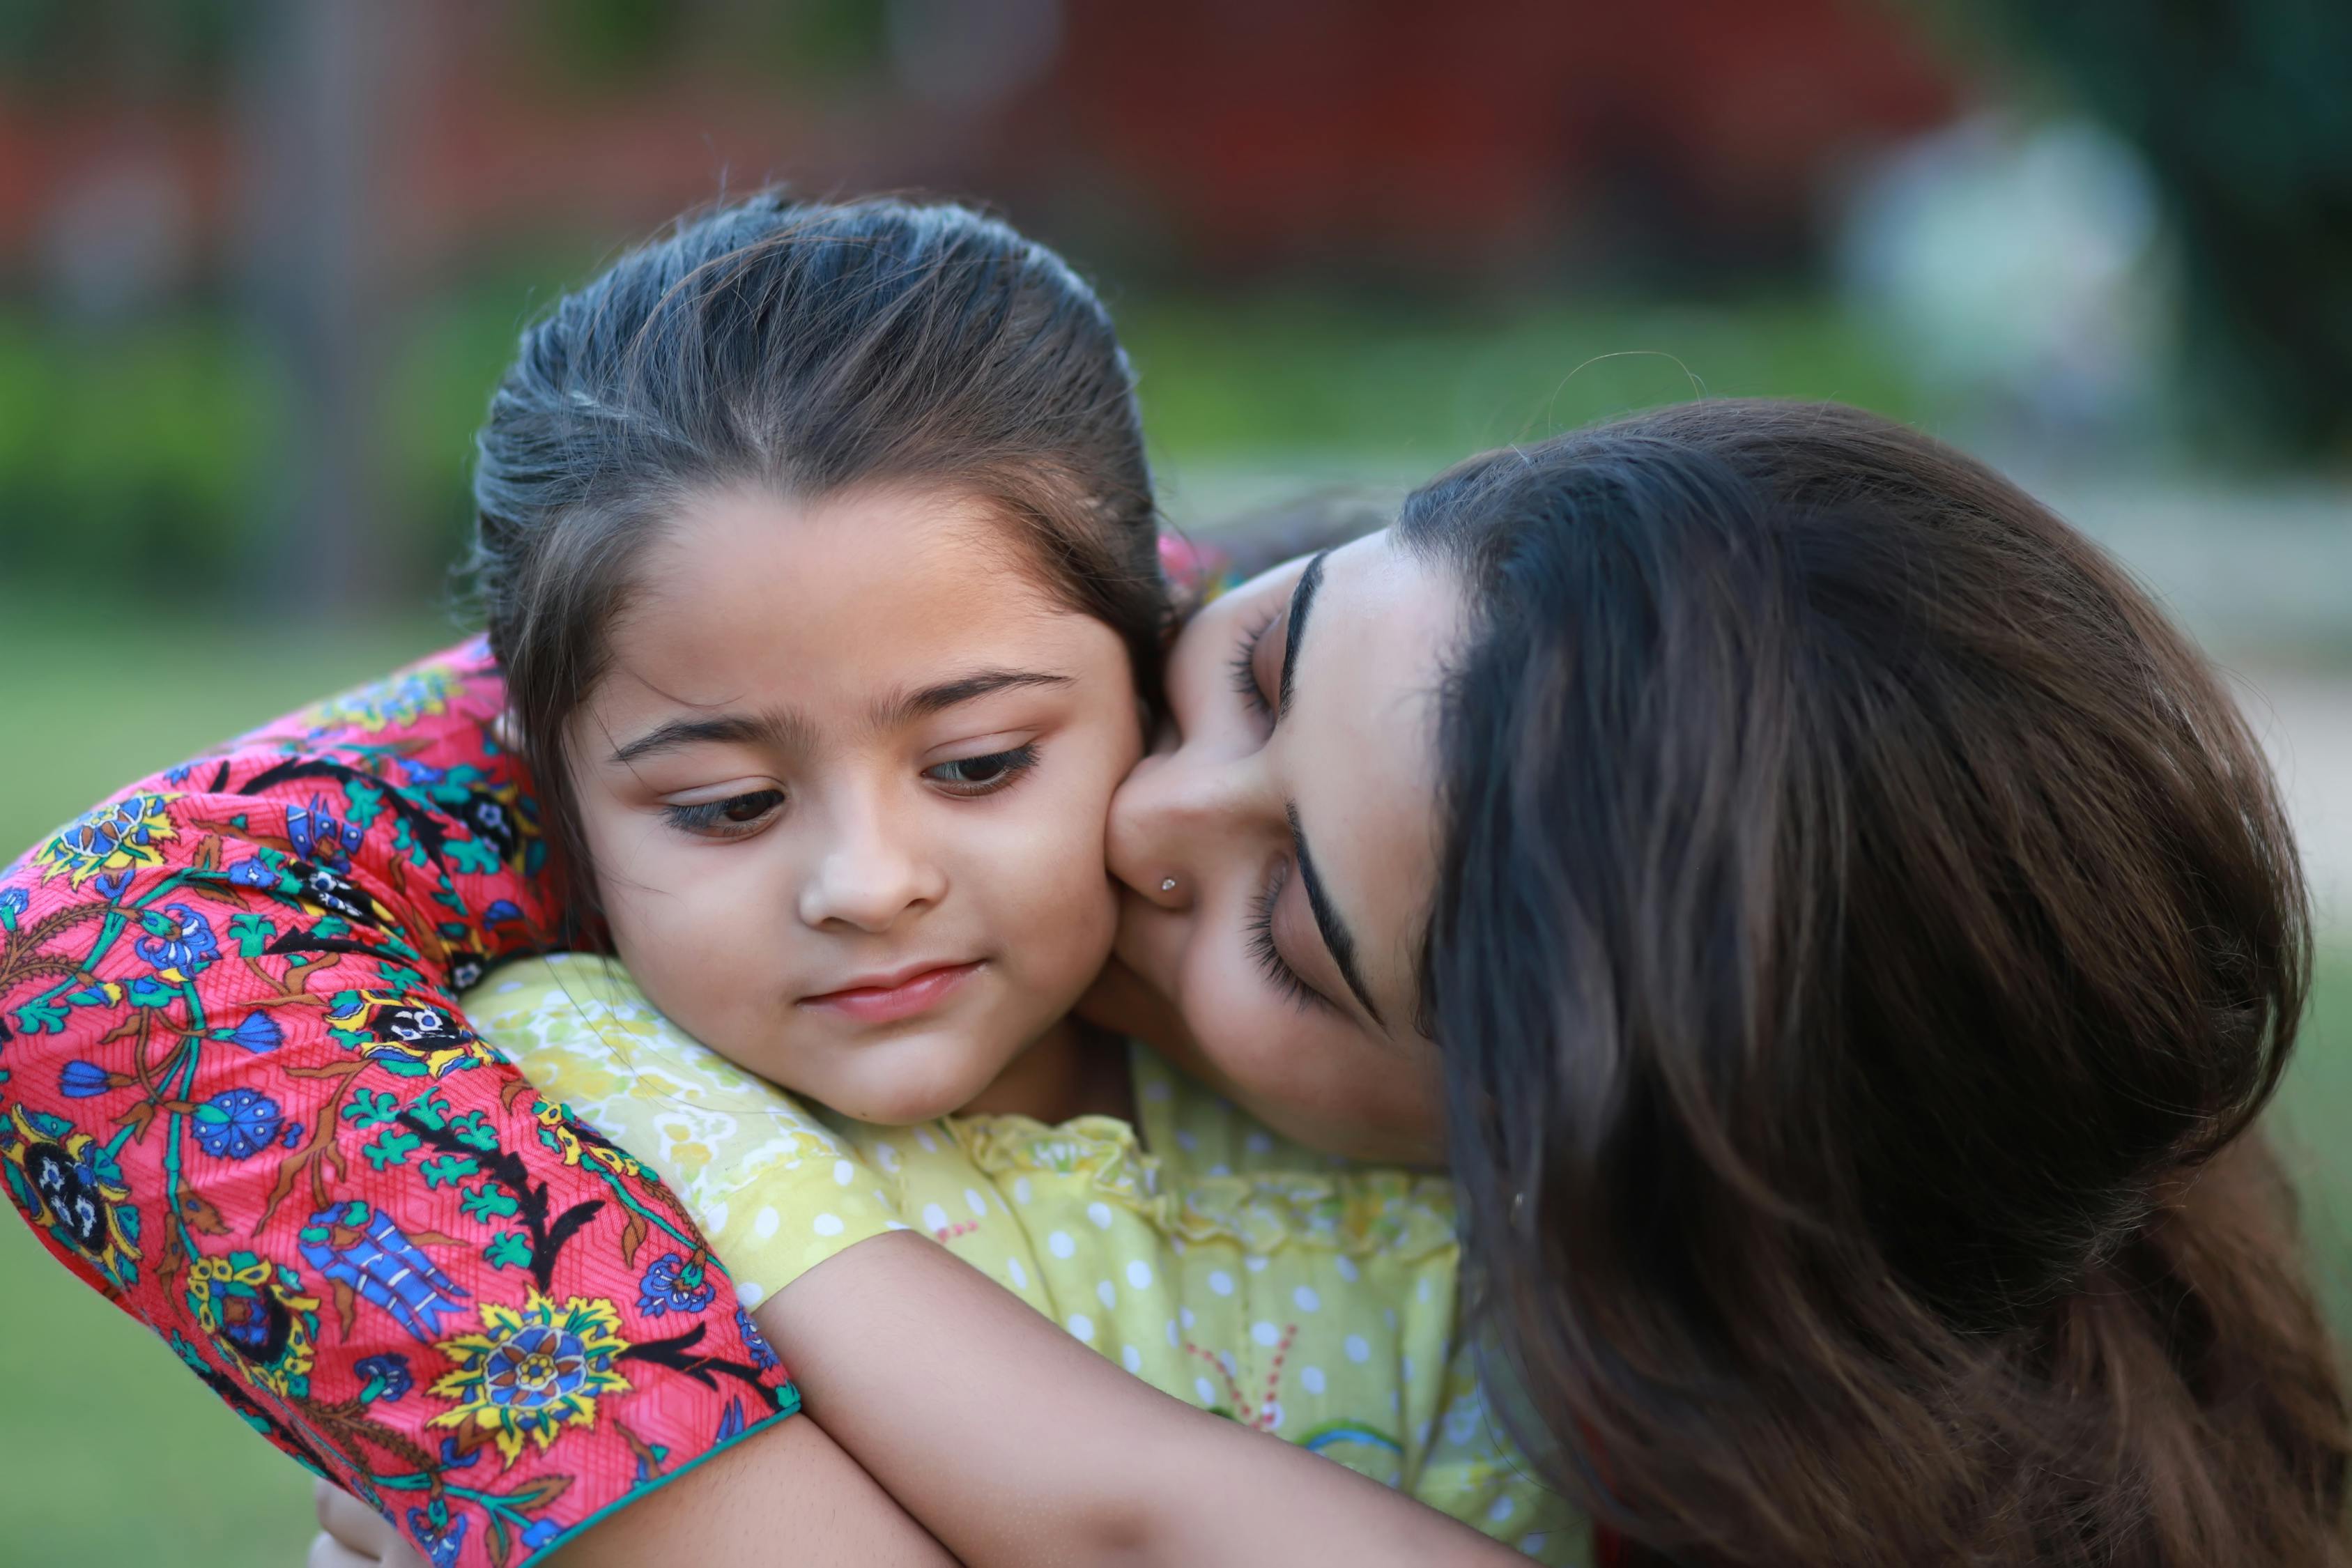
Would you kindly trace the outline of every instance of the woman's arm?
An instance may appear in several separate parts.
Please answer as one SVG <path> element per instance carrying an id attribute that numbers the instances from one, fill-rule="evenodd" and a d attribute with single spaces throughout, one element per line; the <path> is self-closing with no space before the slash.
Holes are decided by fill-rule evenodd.
<path id="1" fill-rule="evenodd" d="M 761 1327 L 789 1351 L 810 1408 L 834 1439 L 960 1559 L 977 1567 L 1046 1563 L 1223 1564 L 1516 1563 L 1523 1561 L 1475 1531 L 1337 1465 L 1162 1394 L 1088 1350 L 944 1249 L 912 1235 L 891 1234 L 863 1242 L 802 1276 L 759 1309 Z"/>
<path id="2" fill-rule="evenodd" d="M 776 1425 L 587 1531 L 549 1559 L 552 1568 L 628 1568 L 648 1563 L 722 1563 L 736 1568 L 943 1568 L 953 1560 L 811 1421 Z M 320 1531 L 308 1555 L 310 1568 L 433 1568 L 413 1545 L 371 1509 L 323 1480 L 316 1487 Z"/>
<path id="3" fill-rule="evenodd" d="M 493 729 L 504 694 L 478 646 L 288 720 L 136 787 L 49 837 L 0 876 L 0 1183 L 56 1257 L 156 1333 L 248 1424 L 390 1516 L 438 1565 L 523 1564 L 600 1515 L 789 1414 L 797 1398 L 715 1266 L 681 1278 L 704 1254 L 692 1219 L 643 1169 L 547 1104 L 468 1028 L 450 995 L 496 956 L 543 943 L 559 922 L 533 805 Z"/>

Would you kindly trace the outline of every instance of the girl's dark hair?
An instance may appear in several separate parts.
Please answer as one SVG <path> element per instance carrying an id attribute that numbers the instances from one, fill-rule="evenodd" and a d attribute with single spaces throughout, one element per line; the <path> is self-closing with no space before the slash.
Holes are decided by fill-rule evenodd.
<path id="1" fill-rule="evenodd" d="M 1067 603 L 1121 634 L 1140 690 L 1156 692 L 1170 611 L 1156 552 L 1157 520 L 1129 367 L 1098 298 L 1060 258 L 997 221 L 960 205 L 884 199 L 806 204 L 770 192 L 691 217 L 562 299 L 524 335 L 478 438 L 477 532 L 470 570 L 524 752 L 572 868 L 584 869 L 566 763 L 566 727 L 606 668 L 609 628 L 627 601 L 637 559 L 696 492 L 741 484 L 810 501 L 857 484 L 900 482 L 949 488 L 987 502 L 1003 517 L 1042 579 Z M 575 875 L 574 900 L 593 900 L 593 878 Z"/>
<path id="2" fill-rule="evenodd" d="M 2104 553 L 1987 468 L 1895 424 L 1842 406 L 1706 401 L 1469 461 L 1409 500 L 1400 537 L 1460 575 L 1472 622 L 1443 704 L 1444 853 L 1423 963 L 1426 1021 L 1447 1063 L 1451 1148 L 1483 1310 L 1528 1394 L 1530 1451 L 1641 1552 L 1691 1564 L 2322 1564 L 2346 1562 L 2347 1409 L 2329 1342 L 2305 1280 L 2291 1192 L 2252 1125 L 2286 1063 L 2308 981 L 2306 912 L 2295 851 L 2263 758 L 2202 659 Z"/>

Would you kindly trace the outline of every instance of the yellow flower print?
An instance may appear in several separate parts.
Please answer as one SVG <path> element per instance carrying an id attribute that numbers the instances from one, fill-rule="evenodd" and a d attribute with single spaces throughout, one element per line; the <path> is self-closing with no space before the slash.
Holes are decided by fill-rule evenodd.
<path id="1" fill-rule="evenodd" d="M 527 1438 L 545 1451 L 565 1427 L 593 1427 L 599 1395 L 625 1392 L 631 1386 L 615 1364 L 629 1343 L 619 1335 L 620 1315 L 610 1300 L 571 1297 L 561 1305 L 531 1288 L 522 1310 L 489 1302 L 483 1307 L 483 1331 L 442 1342 L 436 1347 L 455 1367 L 430 1385 L 430 1394 L 457 1402 L 456 1407 L 434 1416 L 429 1425 L 457 1428 L 462 1436 L 494 1441 L 509 1465 L 521 1455 Z"/>
<path id="2" fill-rule="evenodd" d="M 172 795 L 142 792 L 89 811 L 60 829 L 35 850 L 33 859 L 42 869 L 44 881 L 64 874 L 77 889 L 94 877 L 116 877 L 164 865 L 158 844 L 178 837 L 165 811 Z"/>
<path id="3" fill-rule="evenodd" d="M 190 1267 L 187 1283 L 188 1300 L 201 1329 L 232 1354 L 255 1384 L 284 1398 L 303 1398 L 309 1394 L 309 1374 L 315 1364 L 318 1299 L 303 1293 L 296 1271 L 244 1250 L 226 1255 L 198 1258 Z"/>

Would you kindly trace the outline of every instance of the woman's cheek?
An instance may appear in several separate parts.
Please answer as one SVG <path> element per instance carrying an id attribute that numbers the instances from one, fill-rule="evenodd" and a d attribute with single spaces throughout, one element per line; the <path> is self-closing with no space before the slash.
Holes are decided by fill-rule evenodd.
<path id="1" fill-rule="evenodd" d="M 1253 959 L 1234 946 L 1214 941 L 1195 925 L 1190 950 L 1183 954 L 1176 998 L 1186 1027 L 1210 1074 L 1248 1100 L 1282 1092 L 1272 1080 L 1280 1076 L 1279 1064 L 1294 1044 L 1298 1017 L 1286 1001 L 1270 994 Z"/>

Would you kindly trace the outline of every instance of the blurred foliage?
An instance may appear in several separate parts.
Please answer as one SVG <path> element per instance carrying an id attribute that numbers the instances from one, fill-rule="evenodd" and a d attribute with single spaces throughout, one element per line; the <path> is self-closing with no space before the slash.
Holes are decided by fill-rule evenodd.
<path id="1" fill-rule="evenodd" d="M 743 0 L 525 0 L 502 6 L 499 26 L 532 41 L 529 57 L 559 82 L 596 91 L 640 82 L 686 62 L 829 93 L 868 84 L 888 63 L 889 9 L 886 0 L 796 0 L 784 5 Z M 231 85 L 239 61 L 276 10 L 309 0 L 0 0 L 0 78 L 16 93 L 72 93 L 120 76 L 131 61 L 143 89 L 213 89 Z"/>
<path id="2" fill-rule="evenodd" d="M 1178 465 L 1298 454 L 1376 457 L 1385 463 L 1434 467 L 1495 445 L 1530 439 L 1622 411 L 1706 395 L 1832 396 L 1909 418 L 1925 415 L 1921 394 L 1900 364 L 1831 301 L 1810 298 L 1761 298 L 1715 305 L 1593 299 L 1439 311 L 1384 300 L 1300 293 L 1241 298 L 1121 300 L 1114 308 L 1140 380 L 1147 426 L 1162 455 Z"/>
<path id="3" fill-rule="evenodd" d="M 262 13 L 250 0 L 0 0 L 0 74 L 14 92 L 79 91 L 125 57 L 135 57 L 152 86 L 163 80 L 216 84 L 226 77 L 247 32 Z"/>
<path id="4" fill-rule="evenodd" d="M 1927 412 L 1901 366 L 1825 300 L 1773 298 L 1717 307 L 1597 301 L 1470 310 L 1307 296 L 1121 300 L 1117 306 L 1139 373 L 1156 458 L 1177 469 L 1306 457 L 1326 470 L 1359 459 L 1381 481 L 1438 467 L 1479 447 L 1531 437 L 1622 410 L 1712 393 L 1835 396 L 1911 417 Z M 195 313 L 102 331 L 0 314 L 0 572 L 63 583 L 100 573 L 110 583 L 211 590 L 276 580 L 270 533 L 283 388 L 265 353 L 226 315 Z M 397 346 L 378 408 L 388 579 L 375 599 L 411 599 L 437 584 L 467 530 L 471 438 L 523 321 L 548 292 L 505 276 L 412 310 L 387 335 Z"/>
<path id="5" fill-rule="evenodd" d="M 121 584 L 185 579 L 225 583 L 261 548 L 257 470 L 278 422 L 276 387 L 266 355 L 227 321 L 194 316 L 115 335 L 42 326 L 25 317 L 0 318 L 0 568 Z"/>
<path id="6" fill-rule="evenodd" d="M 2190 289 L 2189 395 L 2214 422 L 2260 447 L 2352 458 L 2352 6 L 2336 0 L 1986 0 L 2012 39 L 2056 71 L 2074 96 L 2142 148 L 2170 205 Z"/>
<path id="7" fill-rule="evenodd" d="M 763 79 L 790 80 L 798 91 L 814 88 L 836 91 L 868 83 L 887 63 L 889 17 L 885 0 L 799 0 L 788 5 L 687 5 L 678 0 L 536 0 L 520 24 L 527 36 L 548 41 L 551 58 L 576 81 L 601 86 L 638 79 L 677 63 L 698 47 L 706 51 L 722 43 L 724 52 L 698 62 Z"/>

